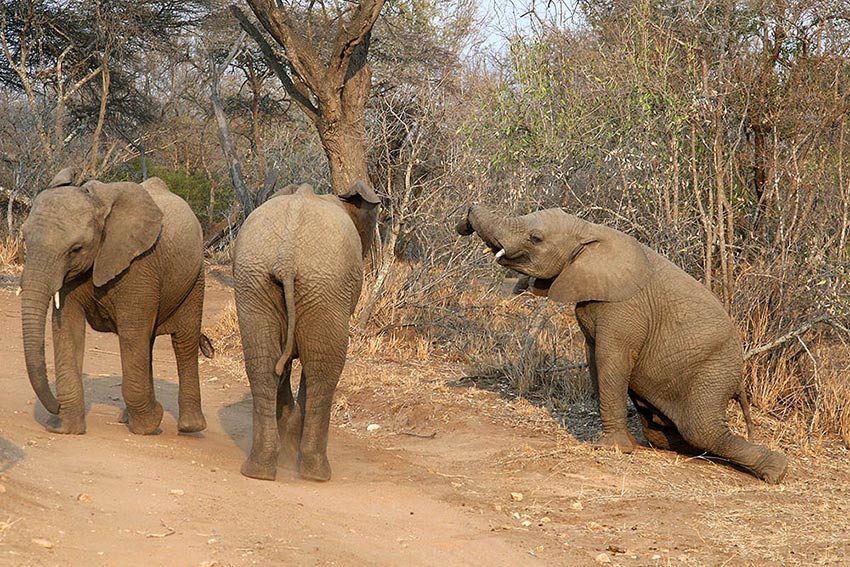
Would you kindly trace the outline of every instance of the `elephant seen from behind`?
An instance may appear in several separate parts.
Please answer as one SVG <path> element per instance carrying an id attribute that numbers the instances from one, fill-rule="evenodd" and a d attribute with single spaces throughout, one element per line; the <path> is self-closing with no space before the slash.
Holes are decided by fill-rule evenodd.
<path id="1" fill-rule="evenodd" d="M 85 347 L 86 321 L 97 331 L 118 333 L 122 373 L 122 389 L 130 432 L 150 435 L 158 430 L 164 412 L 161 404 L 155 399 L 152 372 L 152 349 L 156 335 L 170 335 L 176 358 L 179 378 L 179 430 L 184 433 L 205 430 L 206 422 L 201 407 L 198 366 L 204 286 L 201 225 L 186 202 L 169 190 L 162 180 L 153 177 L 142 183 L 90 181 L 81 186 L 72 185 L 72 173 L 68 168 L 57 175 L 48 188 L 37 195 L 29 215 L 22 228 L 26 247 L 25 263 L 21 279 L 21 302 L 24 350 L 28 375 L 37 397 L 53 416 L 47 424 L 50 431 L 79 435 L 86 431 L 84 393 L 81 377 Z M 45 361 L 45 317 L 51 307 L 57 395 L 49 387 Z"/>
<path id="2" fill-rule="evenodd" d="M 253 397 L 253 440 L 250 454 L 242 467 L 244 476 L 268 480 L 275 479 L 281 444 L 286 457 L 296 462 L 301 476 L 312 480 L 328 480 L 332 474 L 326 451 L 333 396 L 345 362 L 349 338 L 349 320 L 361 293 L 363 257 L 370 247 L 377 215 L 378 198 L 370 186 L 359 180 L 343 195 L 316 195 L 309 185 L 289 185 L 251 213 L 240 230 L 234 252 L 235 297 L 246 369 Z M 289 384 L 293 358 L 301 360 L 301 378 L 296 399 Z"/>
<path id="3" fill-rule="evenodd" d="M 628 235 L 608 227 L 584 221 L 559 209 L 549 209 L 518 217 L 505 218 L 473 205 L 456 227 L 461 235 L 478 234 L 499 264 L 531 277 L 534 292 L 558 302 L 576 305 L 576 318 L 586 340 L 586 353 L 591 377 L 597 388 L 603 431 L 601 442 L 629 452 L 638 444 L 627 427 L 627 399 L 631 397 L 640 415 L 648 442 L 658 447 L 716 454 L 748 470 L 769 483 L 779 483 L 786 473 L 787 459 L 784 455 L 752 443 L 733 433 L 727 425 L 726 410 L 730 398 L 740 402 L 750 433 L 752 429 L 742 379 L 742 345 L 735 326 L 721 304 L 710 291 L 672 263 Z"/>

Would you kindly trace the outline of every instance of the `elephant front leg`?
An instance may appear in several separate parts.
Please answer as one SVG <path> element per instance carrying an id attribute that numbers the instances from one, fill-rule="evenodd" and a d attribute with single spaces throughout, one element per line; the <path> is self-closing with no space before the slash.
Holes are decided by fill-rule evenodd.
<path id="1" fill-rule="evenodd" d="M 60 404 L 59 415 L 50 417 L 46 427 L 50 431 L 63 434 L 82 434 L 86 432 L 84 391 L 81 377 L 85 347 L 85 315 L 81 305 L 67 298 L 61 310 L 54 310 L 52 321 L 52 330 L 54 342 L 54 360 L 56 373 L 57 397 Z"/>
<path id="2" fill-rule="evenodd" d="M 130 431 L 135 434 L 147 435 L 157 433 L 162 420 L 163 409 L 160 403 L 155 399 L 152 370 L 153 322 L 147 329 L 134 328 L 126 329 L 118 328 L 123 377 L 122 384 L 122 392 L 127 409 L 127 420 Z"/>
<path id="3" fill-rule="evenodd" d="M 608 346 L 603 342 L 597 342 L 593 349 L 594 366 L 596 370 L 600 413 L 603 426 L 603 434 L 597 442 L 601 445 L 615 447 L 624 452 L 631 452 L 639 445 L 627 426 L 627 403 L 629 379 L 632 368 L 630 357 L 627 349 L 620 349 Z"/>

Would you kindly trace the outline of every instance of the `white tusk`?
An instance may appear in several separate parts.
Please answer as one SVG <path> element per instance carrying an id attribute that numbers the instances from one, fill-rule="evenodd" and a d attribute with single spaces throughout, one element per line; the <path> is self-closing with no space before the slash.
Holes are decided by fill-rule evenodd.
<path id="1" fill-rule="evenodd" d="M 59 291 L 57 291 L 54 296 L 54 304 L 56 309 L 58 310 L 60 307 L 60 298 Z"/>
<path id="2" fill-rule="evenodd" d="M 505 255 L 505 251 L 506 250 L 502 249 L 495 254 L 495 258 L 498 259 Z"/>
<path id="3" fill-rule="evenodd" d="M 22 288 L 19 286 L 15 292 L 16 296 L 20 296 L 22 292 Z"/>

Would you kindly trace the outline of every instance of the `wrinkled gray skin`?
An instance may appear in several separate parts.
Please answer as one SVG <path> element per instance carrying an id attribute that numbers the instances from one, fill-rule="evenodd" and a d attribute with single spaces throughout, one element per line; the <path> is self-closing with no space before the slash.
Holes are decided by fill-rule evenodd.
<path id="1" fill-rule="evenodd" d="M 198 354 L 204 286 L 201 227 L 188 205 L 156 177 L 141 184 L 88 182 L 83 187 L 69 186 L 72 177 L 65 169 L 34 200 L 32 210 L 22 228 L 27 252 L 21 281 L 23 337 L 27 370 L 33 389 L 46 409 L 57 416 L 48 423 L 48 429 L 57 433 L 80 434 L 86 431 L 83 388 L 81 378 L 85 345 L 86 320 L 97 331 L 118 333 L 123 377 L 122 388 L 130 431 L 141 435 L 157 432 L 163 413 L 162 405 L 155 400 L 152 375 L 152 346 L 156 335 L 171 334 L 179 375 L 179 431 L 197 432 L 207 427 L 201 408 L 198 372 Z M 46 311 L 51 306 L 57 395 L 51 393 L 46 372 L 44 334 Z M 59 307 L 55 307 L 54 296 L 58 291 Z"/>
<path id="2" fill-rule="evenodd" d="M 576 317 L 586 340 L 586 352 L 591 376 L 597 387 L 604 432 L 600 442 L 630 452 L 637 444 L 627 425 L 627 399 L 630 395 L 639 411 L 646 436 L 653 446 L 700 453 L 706 451 L 734 462 L 770 483 L 778 483 L 786 475 L 787 457 L 734 435 L 726 423 L 726 410 L 729 399 L 738 398 L 750 426 L 746 400 L 741 383 L 742 348 L 737 331 L 727 313 L 711 292 L 676 266 L 626 234 L 604 226 L 586 222 L 559 209 L 549 209 L 514 218 L 503 218 L 474 205 L 456 228 L 461 235 L 477 233 L 496 256 L 498 263 L 533 278 L 534 292 L 561 303 L 576 304 Z"/>
<path id="3" fill-rule="evenodd" d="M 349 336 L 349 320 L 358 300 L 362 284 L 362 259 L 369 248 L 377 214 L 378 198 L 366 183 L 358 182 L 345 195 L 315 195 L 309 185 L 289 186 L 252 212 L 240 230 L 234 253 L 235 296 L 246 369 L 253 397 L 253 446 L 241 472 L 246 476 L 266 480 L 275 479 L 281 445 L 287 459 L 297 463 L 301 477 L 316 480 L 328 480 L 332 472 L 327 457 L 327 440 L 333 396 L 345 362 Z M 291 362 L 296 357 L 300 359 L 302 374 L 296 401 L 290 383 Z"/>

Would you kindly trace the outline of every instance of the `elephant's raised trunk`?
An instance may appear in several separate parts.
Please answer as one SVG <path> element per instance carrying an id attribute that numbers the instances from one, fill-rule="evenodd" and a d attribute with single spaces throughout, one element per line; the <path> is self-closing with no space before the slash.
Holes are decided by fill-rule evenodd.
<path id="1" fill-rule="evenodd" d="M 456 231 L 462 235 L 468 235 L 476 232 L 481 238 L 492 250 L 496 255 L 497 260 L 511 251 L 516 245 L 516 236 L 518 227 L 512 224 L 512 219 L 503 219 L 488 210 L 478 206 L 471 206 L 468 210 L 466 217 L 457 224 Z"/>
<path id="2" fill-rule="evenodd" d="M 21 306 L 23 341 L 27 371 L 31 385 L 39 400 L 50 413 L 58 415 L 60 404 L 52 392 L 48 382 L 45 359 L 45 322 L 48 307 L 53 299 L 53 294 L 46 284 L 29 282 L 23 285 Z"/>

